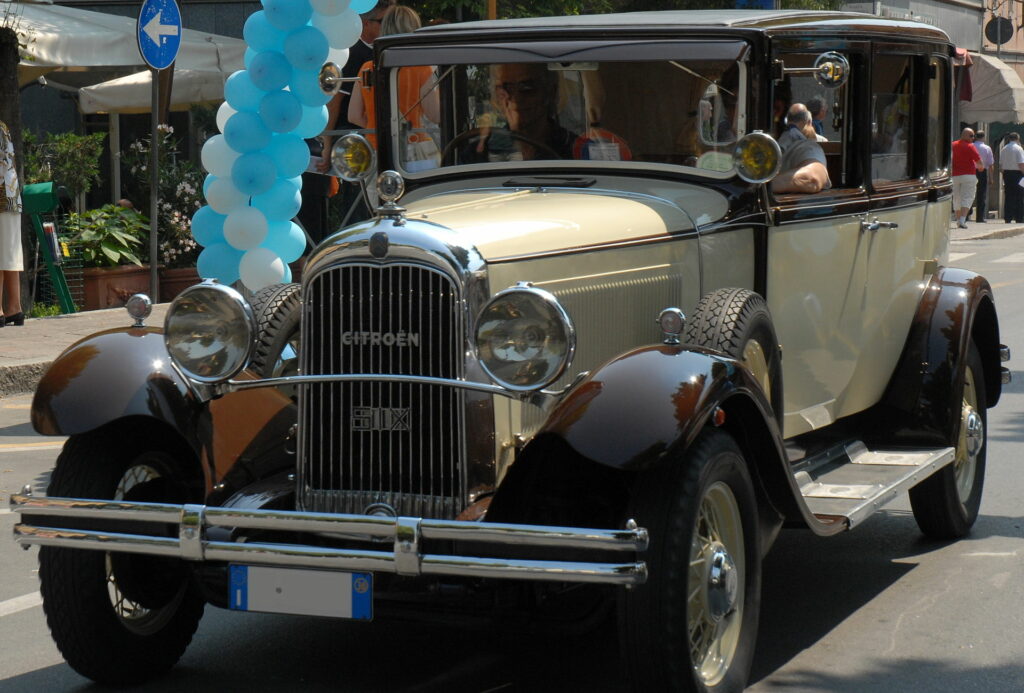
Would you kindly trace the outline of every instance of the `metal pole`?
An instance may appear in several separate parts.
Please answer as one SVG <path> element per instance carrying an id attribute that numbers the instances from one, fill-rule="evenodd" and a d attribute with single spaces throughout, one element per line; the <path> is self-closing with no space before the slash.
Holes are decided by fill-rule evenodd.
<path id="1" fill-rule="evenodd" d="M 150 293 L 152 303 L 157 303 L 159 299 L 158 292 L 159 287 L 158 274 L 158 225 L 157 221 L 158 203 L 158 184 L 159 180 L 158 163 L 158 156 L 159 140 L 158 136 L 159 114 L 159 71 L 151 68 L 152 91 L 151 108 L 151 146 L 149 171 L 150 175 Z"/>

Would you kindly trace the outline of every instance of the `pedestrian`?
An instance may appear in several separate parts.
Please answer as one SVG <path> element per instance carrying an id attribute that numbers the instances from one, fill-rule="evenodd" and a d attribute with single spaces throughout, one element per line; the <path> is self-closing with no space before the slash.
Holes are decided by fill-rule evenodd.
<path id="1" fill-rule="evenodd" d="M 1004 188 L 1004 222 L 1009 223 L 1019 223 L 1024 222 L 1024 192 L 1019 184 L 1024 174 L 1024 151 L 1020 144 L 1020 136 L 1014 132 L 1010 132 L 1006 137 L 1006 142 L 1000 151 L 999 162 L 1002 173 Z"/>
<path id="2" fill-rule="evenodd" d="M 20 326 L 24 324 L 24 314 L 21 307 L 20 284 L 20 273 L 23 269 L 23 257 L 21 237 L 21 194 L 17 172 L 13 141 L 5 123 L 0 120 L 0 327 L 7 325 Z"/>
<path id="3" fill-rule="evenodd" d="M 817 135 L 824 136 L 824 131 L 823 122 L 827 113 L 827 106 L 825 100 L 818 96 L 807 99 L 806 105 L 812 117 L 812 123 Z"/>
<path id="4" fill-rule="evenodd" d="M 362 65 L 373 58 L 372 44 L 379 35 L 384 15 L 389 8 L 395 4 L 395 0 L 379 0 L 372 9 L 360 15 L 362 27 L 360 37 L 349 49 L 348 58 L 342 69 L 342 78 L 356 78 Z M 343 82 L 340 90 L 328 104 L 328 121 L 325 131 L 338 130 L 356 130 L 360 127 L 348 120 L 349 99 L 355 86 L 354 82 Z M 341 207 L 346 210 L 345 219 L 351 221 L 358 221 L 366 218 L 368 213 L 361 200 L 359 183 L 340 181 Z M 317 169 L 325 174 L 330 168 L 331 135 L 323 134 L 323 150 L 325 154 Z"/>
<path id="5" fill-rule="evenodd" d="M 973 143 L 975 136 L 973 129 L 969 128 L 964 128 L 959 139 L 952 142 L 952 165 L 953 203 L 957 218 L 957 227 L 962 228 L 967 228 L 966 220 L 974 201 L 976 189 L 978 184 L 977 172 L 982 169 L 981 158 Z"/>
<path id="6" fill-rule="evenodd" d="M 977 185 L 975 203 L 977 223 L 986 223 L 988 208 L 988 194 L 989 184 L 994 168 L 994 156 L 992 150 L 985 140 L 985 133 L 980 130 L 975 133 L 974 145 L 981 159 L 983 169 L 976 171 Z"/>

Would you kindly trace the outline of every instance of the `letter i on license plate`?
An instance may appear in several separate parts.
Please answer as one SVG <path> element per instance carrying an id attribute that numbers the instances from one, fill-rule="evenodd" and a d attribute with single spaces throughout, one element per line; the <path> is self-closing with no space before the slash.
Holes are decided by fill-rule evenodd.
<path id="1" fill-rule="evenodd" d="M 229 566 L 229 609 L 236 610 L 321 616 L 365 620 L 372 620 L 372 573 L 344 573 L 320 570 L 238 565 Z"/>

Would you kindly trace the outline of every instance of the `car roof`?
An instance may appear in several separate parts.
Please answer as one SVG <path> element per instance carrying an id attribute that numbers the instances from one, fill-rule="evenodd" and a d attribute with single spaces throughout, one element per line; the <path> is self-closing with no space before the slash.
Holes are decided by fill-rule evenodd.
<path id="1" fill-rule="evenodd" d="M 569 31 L 589 31 L 612 28 L 661 31 L 679 29 L 709 27 L 761 30 L 770 33 L 812 32 L 817 33 L 875 33 L 888 36 L 898 33 L 904 36 L 949 42 L 947 33 L 933 26 L 913 21 L 889 19 L 861 13 L 797 10 L 668 10 L 661 11 L 492 20 L 445 24 L 421 28 L 415 33 L 426 33 L 440 38 L 439 34 L 456 34 L 463 38 L 466 33 L 490 34 L 494 32 L 531 33 L 548 30 Z"/>

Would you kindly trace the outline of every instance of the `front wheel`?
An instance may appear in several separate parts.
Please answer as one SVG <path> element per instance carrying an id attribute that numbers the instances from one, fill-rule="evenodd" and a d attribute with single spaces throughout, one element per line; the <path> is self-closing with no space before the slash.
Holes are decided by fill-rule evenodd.
<path id="1" fill-rule="evenodd" d="M 645 584 L 622 592 L 619 607 L 619 624 L 621 647 L 630 685 L 637 691 L 727 692 L 743 690 L 753 658 L 760 604 L 760 553 L 758 545 L 756 500 L 751 478 L 742 453 L 732 437 L 721 431 L 710 429 L 701 434 L 682 459 L 640 474 L 630 500 L 630 516 L 650 532 L 650 546 L 647 552 L 649 579 Z"/>
<path id="2" fill-rule="evenodd" d="M 963 392 L 960 403 L 960 421 L 954 461 L 910 490 L 910 500 L 914 516 L 922 532 L 929 537 L 946 540 L 961 538 L 968 534 L 979 513 L 985 473 L 987 444 L 986 437 L 987 413 L 984 374 L 980 355 L 975 345 L 971 341 L 964 375 Z"/>
<path id="3" fill-rule="evenodd" d="M 120 553 L 50 547 L 40 548 L 40 579 L 44 610 L 53 639 L 70 666 L 84 676 L 101 683 L 118 685 L 136 683 L 158 676 L 177 662 L 194 634 L 205 607 L 181 560 Z M 47 493 L 51 496 L 139 501 L 187 502 L 187 491 L 173 475 L 175 457 L 164 450 L 152 449 L 111 436 L 82 435 L 71 437 L 59 457 Z M 61 526 L 75 525 L 72 521 L 63 520 Z"/>

